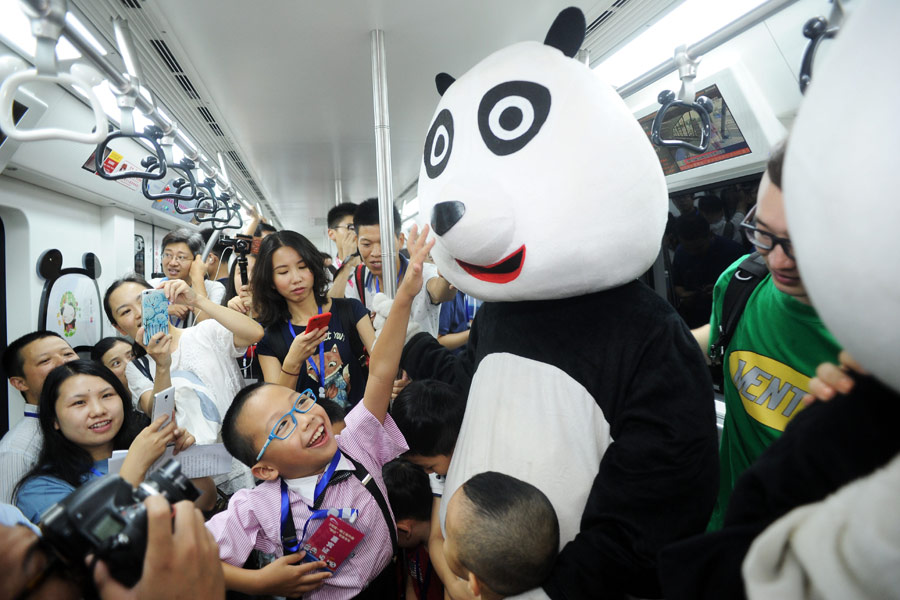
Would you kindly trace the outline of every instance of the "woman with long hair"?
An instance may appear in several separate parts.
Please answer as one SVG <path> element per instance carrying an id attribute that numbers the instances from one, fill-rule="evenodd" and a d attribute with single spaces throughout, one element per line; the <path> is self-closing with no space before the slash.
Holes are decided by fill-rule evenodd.
<path id="1" fill-rule="evenodd" d="M 129 449 L 119 474 L 122 478 L 136 486 L 144 479 L 147 471 L 163 453 L 168 443 L 174 442 L 177 452 L 193 444 L 194 438 L 171 421 L 163 427 L 164 417 L 144 428 L 139 416 L 133 411 L 128 391 L 109 369 L 93 361 L 77 360 L 57 367 L 47 376 L 40 398 L 39 420 L 43 441 L 37 464 L 20 481 L 15 491 L 16 504 L 29 519 L 36 523 L 45 510 L 68 495 L 77 487 L 89 480 L 107 474 L 107 461 L 116 449 Z"/>
<path id="2" fill-rule="evenodd" d="M 328 298 L 326 291 L 328 283 L 320 253 L 308 239 L 294 231 L 278 231 L 263 239 L 251 279 L 253 306 L 266 331 L 257 348 L 257 355 L 266 381 L 300 390 L 308 388 L 319 391 L 319 397 L 332 399 L 345 408 L 353 407 L 361 398 L 365 387 L 365 348 L 372 348 L 375 335 L 368 313 L 358 300 Z M 328 326 L 311 330 L 306 327 L 310 317 L 327 312 L 333 313 Z"/>

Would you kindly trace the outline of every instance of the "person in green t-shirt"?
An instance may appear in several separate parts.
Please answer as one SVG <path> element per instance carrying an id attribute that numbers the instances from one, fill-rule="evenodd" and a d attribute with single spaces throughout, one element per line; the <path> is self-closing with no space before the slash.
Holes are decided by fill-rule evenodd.
<path id="1" fill-rule="evenodd" d="M 723 363 L 726 412 L 720 448 L 720 477 L 718 498 L 708 528 L 711 532 L 721 528 L 732 490 L 738 478 L 784 430 L 788 423 L 804 407 L 800 400 L 809 391 L 809 382 L 820 362 L 835 362 L 841 348 L 825 327 L 811 305 L 799 273 L 788 234 L 781 185 L 781 177 L 784 149 L 783 144 L 773 152 L 760 185 L 756 207 L 749 212 L 741 228 L 764 259 L 769 272 L 751 294 L 725 352 Z M 716 341 L 722 314 L 725 291 L 742 260 L 743 256 L 720 275 L 713 292 L 713 307 L 710 324 L 692 331 L 704 351 Z"/>

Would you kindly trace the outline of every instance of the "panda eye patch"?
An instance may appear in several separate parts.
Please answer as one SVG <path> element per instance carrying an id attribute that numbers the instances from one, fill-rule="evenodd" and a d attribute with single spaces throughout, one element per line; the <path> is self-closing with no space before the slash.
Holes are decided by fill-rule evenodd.
<path id="1" fill-rule="evenodd" d="M 426 137 L 424 152 L 424 162 L 426 173 L 431 180 L 438 177 L 445 169 L 449 161 L 452 149 L 454 133 L 453 119 L 449 110 L 443 109 L 436 117 Z"/>
<path id="2" fill-rule="evenodd" d="M 535 137 L 548 117 L 551 103 L 550 91 L 540 84 L 524 81 L 510 81 L 498 85 L 487 92 L 481 100 L 478 111 L 478 125 L 483 141 L 491 152 L 499 156 L 509 155 L 521 149 Z"/>

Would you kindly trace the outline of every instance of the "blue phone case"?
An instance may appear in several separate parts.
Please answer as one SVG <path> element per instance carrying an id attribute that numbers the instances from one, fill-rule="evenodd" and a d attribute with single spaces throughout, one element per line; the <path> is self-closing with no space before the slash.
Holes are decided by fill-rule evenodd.
<path id="1" fill-rule="evenodd" d="M 150 338 L 160 332 L 168 333 L 169 329 L 168 306 L 168 301 L 163 290 L 154 290 L 142 291 L 142 321 L 144 328 L 144 336 L 143 341 L 144 345 L 149 344 Z"/>

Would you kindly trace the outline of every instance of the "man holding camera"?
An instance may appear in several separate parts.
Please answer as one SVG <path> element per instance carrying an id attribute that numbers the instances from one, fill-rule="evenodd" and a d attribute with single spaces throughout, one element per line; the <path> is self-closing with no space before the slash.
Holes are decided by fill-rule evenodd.
<path id="1" fill-rule="evenodd" d="M 206 530 L 201 512 L 188 501 L 183 501 L 171 506 L 161 495 L 152 495 L 144 501 L 147 512 L 147 538 L 142 577 L 133 588 L 128 589 L 112 577 L 105 563 L 99 561 L 93 571 L 93 579 L 100 597 L 104 600 L 134 599 L 145 600 L 176 600 L 225 598 L 224 579 L 216 544 L 211 534 Z M 6 549 L 0 555 L 0 569 L 5 575 L 0 582 L 0 598 L 18 598 L 77 599 L 85 595 L 71 579 L 56 571 L 51 563 L 51 555 L 34 532 L 26 526 L 1 524 L 0 529 L 0 547 Z"/>

